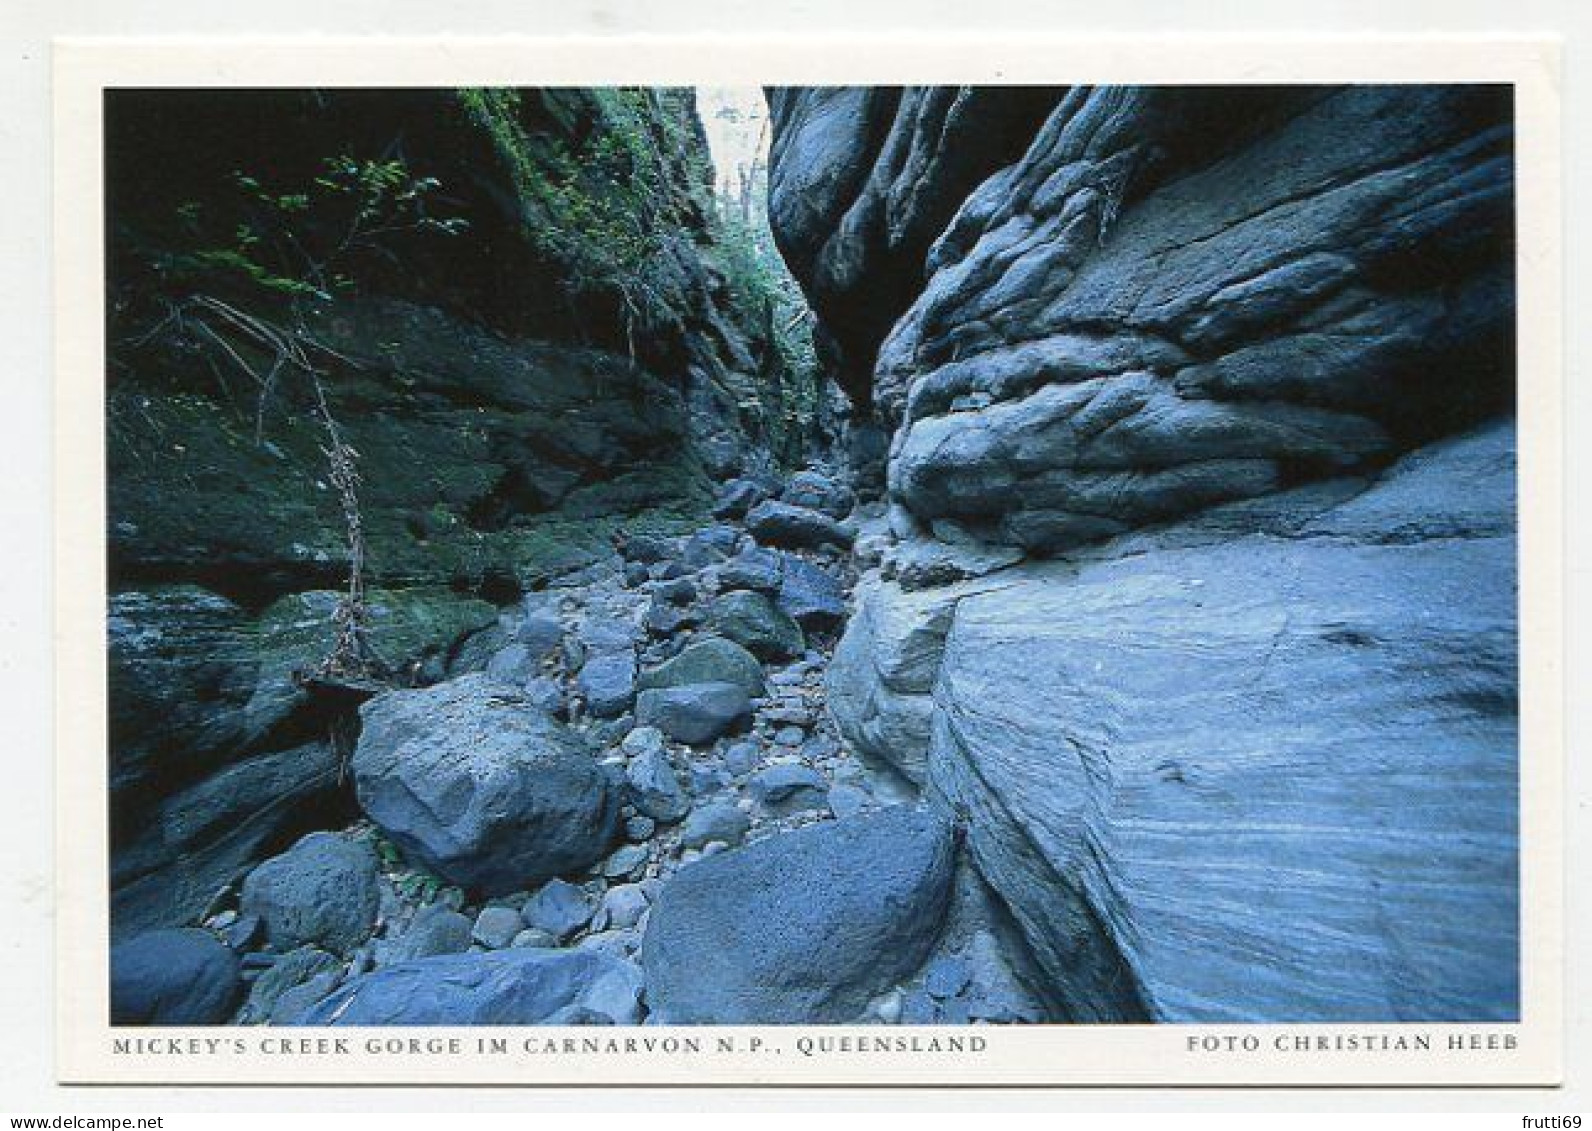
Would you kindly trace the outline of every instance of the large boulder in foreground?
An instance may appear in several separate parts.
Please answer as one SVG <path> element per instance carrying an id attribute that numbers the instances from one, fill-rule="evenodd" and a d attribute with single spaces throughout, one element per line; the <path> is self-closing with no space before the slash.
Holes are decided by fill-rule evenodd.
<path id="1" fill-rule="evenodd" d="M 230 949 L 206 931 L 195 928 L 152 931 L 115 946 L 111 952 L 111 1021 L 117 1025 L 206 1025 L 224 1023 L 242 991 L 238 959 Z"/>
<path id="2" fill-rule="evenodd" d="M 841 1023 L 858 1017 L 869 999 L 917 970 L 937 937 L 947 905 L 955 851 L 950 825 L 927 808 L 897 807 L 862 817 L 816 825 L 703 859 L 676 873 L 653 905 L 642 947 L 650 1007 L 659 1021 L 678 1024 Z"/>
<path id="3" fill-rule="evenodd" d="M 593 950 L 562 951 L 540 948 L 521 948 L 486 952 L 442 955 L 383 968 L 353 979 L 298 1017 L 297 1024 L 336 1026 L 395 1025 L 508 1025 L 597 1023 L 636 1024 L 641 1020 L 642 977 L 639 969 L 627 961 Z"/>
<path id="4" fill-rule="evenodd" d="M 1517 669 L 1512 423 L 1505 422 L 1407 456 L 1376 483 L 1347 482 L 1214 511 L 1195 522 L 1103 549 L 1094 561 L 1023 567 L 954 605 L 933 689 L 935 720 L 926 764 L 931 788 L 967 817 L 970 858 L 1015 915 L 1063 1015 L 1082 1020 L 1221 1023 L 1505 1021 L 1519 1016 Z M 868 590 L 870 602 L 892 599 L 887 587 Z"/>
<path id="5" fill-rule="evenodd" d="M 380 907 L 376 855 L 368 842 L 319 831 L 302 838 L 289 851 L 263 862 L 245 878 L 240 904 L 242 914 L 258 916 L 273 947 L 285 951 L 312 943 L 334 953 L 347 953 L 371 935 Z"/>
<path id="6" fill-rule="evenodd" d="M 448 880 L 488 895 L 504 894 L 589 865 L 603 855 L 618 834 L 620 790 L 573 734 L 551 717 L 528 704 L 516 690 L 476 673 L 428 689 L 390 692 L 362 706 L 363 729 L 352 761 L 360 806 L 404 852 Z"/>

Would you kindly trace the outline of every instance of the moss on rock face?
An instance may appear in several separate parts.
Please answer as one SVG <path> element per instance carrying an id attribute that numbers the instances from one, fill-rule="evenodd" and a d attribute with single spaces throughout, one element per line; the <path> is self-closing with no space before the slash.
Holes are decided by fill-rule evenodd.
<path id="1" fill-rule="evenodd" d="M 517 195 L 525 241 L 559 270 L 573 293 L 614 303 L 627 335 L 681 325 L 682 316 L 694 305 L 693 275 L 671 263 L 677 241 L 693 243 L 706 232 L 708 174 L 704 140 L 696 130 L 690 91 L 640 88 L 537 90 L 467 88 L 457 93 L 468 120 L 484 133 Z"/>
<path id="2" fill-rule="evenodd" d="M 497 610 L 493 604 L 443 589 L 418 588 L 414 589 L 367 591 L 365 602 L 372 645 L 396 678 L 424 676 L 429 662 L 445 659 L 464 637 L 496 622 Z M 291 683 L 293 672 L 309 673 L 332 650 L 336 631 L 331 617 L 342 594 L 328 590 L 313 590 L 288 595 L 275 602 L 262 613 L 255 628 L 263 683 Z"/>

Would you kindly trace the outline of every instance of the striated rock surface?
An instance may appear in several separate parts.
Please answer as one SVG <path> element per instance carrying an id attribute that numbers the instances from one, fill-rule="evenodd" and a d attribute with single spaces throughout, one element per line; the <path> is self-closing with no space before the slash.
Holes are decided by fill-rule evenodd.
<path id="1" fill-rule="evenodd" d="M 994 540 L 1050 551 L 1372 460 L 1499 411 L 1507 404 L 1512 334 L 1510 129 L 1508 95 L 1489 87 L 1358 89 L 1073 88 L 1060 97 L 1022 156 L 967 194 L 923 261 L 926 284 L 891 328 L 866 340 L 875 357 L 864 397 L 896 432 L 890 464 L 893 497 L 921 518 L 959 517 L 983 526 Z M 883 161 L 881 147 L 836 140 L 829 155 L 836 162 Z M 826 287 L 825 272 L 794 258 L 793 268 L 815 291 Z M 1007 107 L 1007 121 L 1027 121 L 1027 103 Z M 773 220 L 788 225 L 775 178 Z"/>
<path id="2" fill-rule="evenodd" d="M 1150 139 L 1177 125 L 1204 131 L 1234 115 L 1236 95 L 1180 100 L 1169 116 L 1163 92 L 1072 94 L 994 196 L 972 200 L 938 247 L 935 278 L 884 348 L 880 379 L 907 377 L 891 469 L 894 497 L 922 519 L 961 518 L 984 528 L 994 541 L 1053 551 L 1223 501 L 1265 494 L 1297 480 L 1375 464 L 1412 444 L 1506 407 L 1512 328 L 1510 133 L 1507 100 L 1494 91 L 1357 89 L 1328 93 L 1236 150 L 1156 159 Z"/>
<path id="3" fill-rule="evenodd" d="M 831 673 L 831 707 L 863 745 L 912 769 L 919 750 L 931 792 L 967 823 L 970 856 L 1016 917 L 1065 1016 L 1087 1020 L 1241 1021 L 1504 1020 L 1518 1015 L 1516 672 L 1513 422 L 1505 421 L 1413 453 L 1376 483 L 1301 490 L 1128 539 L 1072 562 L 1016 567 L 969 591 L 943 594 L 938 624 L 921 614 L 923 595 L 884 585 L 868 590 L 842 650 L 861 656 L 862 675 L 838 663 Z M 907 726 L 885 729 L 878 706 L 904 669 L 919 688 Z"/>

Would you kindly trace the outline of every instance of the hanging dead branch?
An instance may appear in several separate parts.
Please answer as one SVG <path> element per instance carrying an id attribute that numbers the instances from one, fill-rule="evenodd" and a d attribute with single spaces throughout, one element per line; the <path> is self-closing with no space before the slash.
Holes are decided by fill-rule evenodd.
<path id="1" fill-rule="evenodd" d="M 372 645 L 364 583 L 366 548 L 359 498 L 358 451 L 346 441 L 326 393 L 327 370 L 312 357 L 358 369 L 358 364 L 300 327 L 285 327 L 209 295 L 194 295 L 176 304 L 160 325 L 161 331 L 183 335 L 218 354 L 221 360 L 248 377 L 256 386 L 255 422 L 256 442 L 263 441 L 265 415 L 285 372 L 299 375 L 313 394 L 315 414 L 325 440 L 319 447 L 327 464 L 329 481 L 337 493 L 344 526 L 348 557 L 348 578 L 333 614 L 334 638 L 331 650 L 315 670 L 311 678 L 339 683 L 380 682 L 390 670 Z"/>

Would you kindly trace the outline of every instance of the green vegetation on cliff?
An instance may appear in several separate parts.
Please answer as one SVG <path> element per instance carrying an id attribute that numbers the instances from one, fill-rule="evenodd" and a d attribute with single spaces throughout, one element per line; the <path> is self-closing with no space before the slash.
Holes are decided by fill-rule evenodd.
<path id="1" fill-rule="evenodd" d="M 133 92 L 108 104 L 111 262 L 107 415 L 112 576 L 118 586 L 199 580 L 253 606 L 303 587 L 352 586 L 449 586 L 502 600 L 603 555 L 619 528 L 682 531 L 704 520 L 713 481 L 750 459 L 795 462 L 814 431 L 817 368 L 789 343 L 789 290 L 755 231 L 721 215 L 691 90 L 608 89 L 228 92 L 200 99 L 183 92 Z"/>

